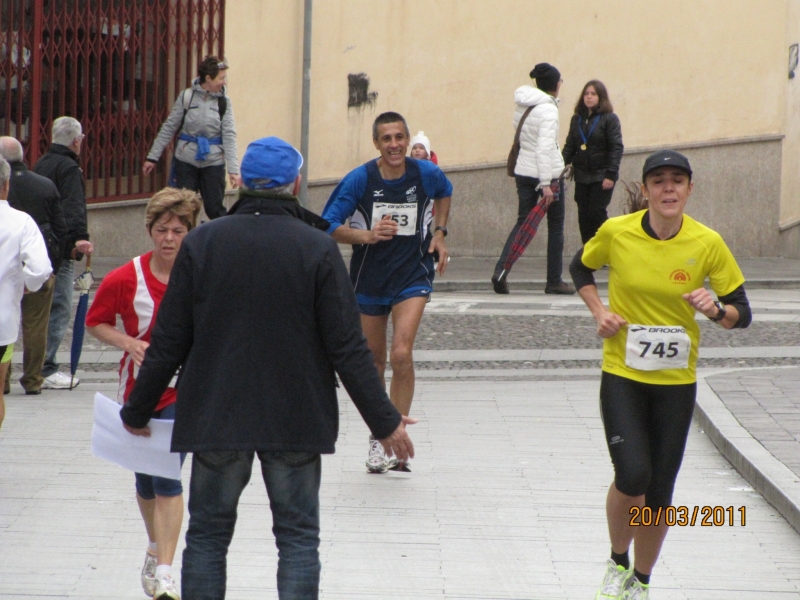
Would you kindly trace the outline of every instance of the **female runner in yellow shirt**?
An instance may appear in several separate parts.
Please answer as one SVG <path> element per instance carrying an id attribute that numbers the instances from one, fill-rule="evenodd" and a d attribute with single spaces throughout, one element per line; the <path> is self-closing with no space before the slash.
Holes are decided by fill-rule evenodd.
<path id="1" fill-rule="evenodd" d="M 649 579 L 669 527 L 662 521 L 659 525 L 630 527 L 631 508 L 647 506 L 655 513 L 670 505 L 688 434 L 696 396 L 696 364 L 700 333 L 695 317 L 696 310 L 725 328 L 747 327 L 752 319 L 741 270 L 719 234 L 683 213 L 693 188 L 691 168 L 687 157 L 669 149 L 650 154 L 644 165 L 642 190 L 649 209 L 607 220 L 574 258 L 570 268 L 576 288 L 597 322 L 598 335 L 605 338 L 600 395 L 604 429 L 616 476 L 608 492 L 606 507 L 612 552 L 597 600 L 627 599 L 646 600 L 649 596 Z M 606 264 L 609 268 L 609 307 L 604 305 L 598 294 L 592 273 Z M 716 301 L 702 285 L 707 276 L 720 301 Z M 636 562 L 631 569 L 627 551 L 633 542 Z"/>

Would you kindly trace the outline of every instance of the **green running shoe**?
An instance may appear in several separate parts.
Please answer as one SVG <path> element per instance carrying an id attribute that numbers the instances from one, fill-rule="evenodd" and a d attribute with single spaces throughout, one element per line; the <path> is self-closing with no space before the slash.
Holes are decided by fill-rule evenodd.
<path id="1" fill-rule="evenodd" d="M 612 559 L 607 560 L 607 570 L 601 587 L 595 596 L 595 600 L 621 600 L 623 597 L 623 591 L 629 579 L 632 577 L 633 571 L 616 564 Z"/>

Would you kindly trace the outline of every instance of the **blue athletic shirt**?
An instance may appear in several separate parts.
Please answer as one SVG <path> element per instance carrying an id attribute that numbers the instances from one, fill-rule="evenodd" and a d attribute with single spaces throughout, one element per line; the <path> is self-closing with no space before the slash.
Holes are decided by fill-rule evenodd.
<path id="1" fill-rule="evenodd" d="M 353 245 L 350 275 L 359 304 L 390 305 L 399 296 L 427 287 L 431 290 L 434 275 L 433 258 L 428 252 L 432 235 L 431 230 L 433 200 L 452 196 L 453 186 L 437 165 L 425 160 L 420 161 L 406 157 L 406 173 L 397 180 L 384 180 L 381 176 L 375 159 L 351 171 L 334 190 L 323 211 L 323 216 L 330 224 L 329 234 L 347 221 L 353 229 L 372 229 L 374 211 L 377 221 L 381 214 L 390 214 L 400 227 L 400 233 L 390 240 L 371 244 Z"/>

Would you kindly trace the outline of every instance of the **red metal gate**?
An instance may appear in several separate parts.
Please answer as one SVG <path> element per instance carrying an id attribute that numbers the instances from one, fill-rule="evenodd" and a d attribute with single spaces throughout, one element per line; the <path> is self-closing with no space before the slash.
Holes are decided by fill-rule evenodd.
<path id="1" fill-rule="evenodd" d="M 197 62 L 208 54 L 224 54 L 224 0 L 0 0 L 0 133 L 17 137 L 24 145 L 27 162 L 31 167 L 48 148 L 52 121 L 59 116 L 72 116 L 81 122 L 86 135 L 81 156 L 89 202 L 142 198 L 166 184 L 167 161 L 162 160 L 152 176 L 144 178 L 140 169 L 149 148 L 179 93 L 195 76 Z"/>

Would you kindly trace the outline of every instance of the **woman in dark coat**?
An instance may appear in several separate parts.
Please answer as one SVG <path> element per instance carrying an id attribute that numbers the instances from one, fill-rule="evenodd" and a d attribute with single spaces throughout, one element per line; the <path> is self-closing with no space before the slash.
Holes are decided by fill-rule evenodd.
<path id="1" fill-rule="evenodd" d="M 584 244 L 593 237 L 599 228 L 608 218 L 607 210 L 618 175 L 620 162 L 624 150 L 619 119 L 613 110 L 605 85 L 600 80 L 591 80 L 584 87 L 576 106 L 562 154 L 565 165 L 572 165 L 575 183 L 575 200 L 578 206 L 578 215 L 581 237 Z"/>

